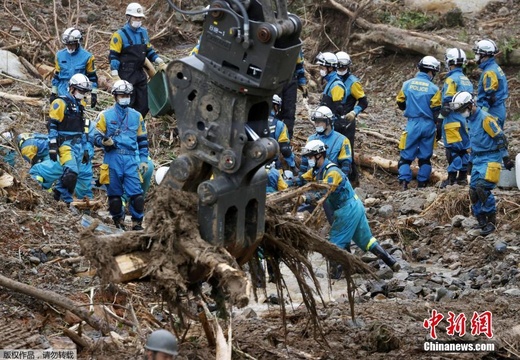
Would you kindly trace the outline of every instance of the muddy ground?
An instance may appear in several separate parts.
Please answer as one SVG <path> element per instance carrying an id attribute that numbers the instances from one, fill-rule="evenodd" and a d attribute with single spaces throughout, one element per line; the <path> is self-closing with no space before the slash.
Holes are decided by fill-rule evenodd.
<path id="1" fill-rule="evenodd" d="M 417 358 L 518 358 L 520 353 L 519 281 L 520 229 L 519 223 L 520 193 L 516 188 L 496 190 L 498 201 L 498 231 L 484 238 L 473 233 L 466 186 L 440 189 L 433 184 L 428 189 L 400 192 L 395 174 L 376 168 L 363 168 L 358 193 L 364 200 L 374 234 L 400 261 L 403 270 L 391 277 L 382 264 L 365 257 L 381 280 L 371 280 L 356 274 L 355 321 L 351 318 L 344 279 L 328 283 L 325 259 L 314 254 L 311 258 L 321 285 L 324 304 L 318 307 L 321 330 L 312 327 L 293 276 L 282 266 L 290 298 L 286 295 L 288 311 L 286 328 L 282 324 L 279 306 L 273 303 L 276 290 L 272 284 L 244 309 L 233 309 L 233 332 L 234 358 L 278 359 Z M 28 166 L 20 158 L 15 169 L 0 166 L 15 177 L 15 184 L 2 192 L 0 200 L 0 274 L 13 280 L 54 291 L 79 303 L 106 319 L 103 304 L 127 322 L 110 318 L 120 336 L 105 337 L 88 351 L 79 351 L 81 359 L 138 359 L 146 333 L 158 327 L 174 328 L 181 340 L 180 359 L 211 359 L 214 354 L 196 317 L 182 319 L 189 328 L 179 331 L 180 318 L 163 303 L 153 283 L 143 281 L 114 286 L 101 285 L 90 263 L 81 256 L 78 241 L 82 229 L 82 215 L 54 202 L 49 194 L 40 190 L 27 176 Z M 353 55 L 353 71 L 361 80 L 371 103 L 359 120 L 356 149 L 357 153 L 397 160 L 399 155 L 395 142 L 406 123 L 393 102 L 402 82 L 413 75 L 420 55 L 376 51 L 367 53 L 354 43 L 348 49 Z M 76 347 L 61 330 L 78 323 L 78 319 L 62 309 L 5 288 L 0 288 L 0 348 L 57 348 Z M 25 21 L 17 2 L 5 2 L 6 11 L 0 15 L 5 28 L 0 34 L 1 47 L 21 43 L 15 50 L 33 63 L 52 61 L 52 51 L 24 24 L 27 20 L 49 40 L 54 32 L 52 7 L 42 2 L 33 3 Z M 519 2 L 515 1 L 505 18 L 502 2 L 493 3 L 473 19 L 466 17 L 466 28 L 437 29 L 434 33 L 470 42 L 486 36 L 497 39 L 519 39 Z M 199 35 L 199 24 L 187 22 L 178 14 L 168 21 L 170 15 L 164 3 L 144 2 L 151 10 L 150 33 L 161 35 L 151 41 L 167 60 L 187 54 Z M 101 77 L 107 68 L 106 60 L 109 35 L 122 23 L 122 7 L 94 0 L 82 4 L 79 26 L 88 32 L 88 48 L 97 56 Z M 461 339 L 446 334 L 448 312 L 465 313 L 467 332 L 462 341 L 495 343 L 495 351 L 462 354 L 422 352 L 430 331 L 422 325 L 434 308 L 445 317 L 437 329 L 440 340 Z M 325 31 L 320 24 L 320 14 L 314 7 L 293 2 L 294 13 L 306 12 L 304 47 L 310 76 L 317 74 L 311 61 L 318 51 L 334 50 L 324 31 L 341 45 L 340 29 L 331 19 L 338 20 L 337 15 L 325 10 Z M 28 131 L 44 131 L 46 109 L 0 99 L 1 128 Z M 152 155 L 157 166 L 167 163 L 178 151 L 171 118 L 148 119 Z M 504 67 L 510 85 L 509 114 L 505 128 L 513 155 L 520 151 L 519 68 Z M 48 96 L 49 80 L 30 84 L 19 82 L 0 88 L 2 92 L 37 97 Z M 493 338 L 481 334 L 471 336 L 471 316 L 486 311 L 493 313 Z M 300 101 L 294 148 L 299 149 L 313 130 L 307 112 Z M 72 24 L 75 17 L 75 7 L 57 4 L 60 30 Z M 446 164 L 443 148 L 435 149 L 434 168 L 443 170 Z M 398 1 L 371 11 L 375 22 L 380 11 L 397 14 Z M 92 214 L 108 226 L 110 222 L 105 207 Z M 319 88 L 311 88 L 310 104 L 318 104 Z M 101 107 L 111 104 L 109 93 L 101 92 Z M 83 332 L 92 339 L 98 339 L 98 333 L 85 326 Z M 104 193 L 96 190 L 96 199 L 104 200 Z M 154 200 L 153 190 L 147 198 L 150 205 Z M 51 48 L 58 49 L 59 44 L 49 41 Z M 379 132 L 384 138 L 375 137 L 369 132 Z M 170 31 L 159 33 L 165 23 Z M 478 74 L 471 74 L 472 81 L 478 80 Z"/>

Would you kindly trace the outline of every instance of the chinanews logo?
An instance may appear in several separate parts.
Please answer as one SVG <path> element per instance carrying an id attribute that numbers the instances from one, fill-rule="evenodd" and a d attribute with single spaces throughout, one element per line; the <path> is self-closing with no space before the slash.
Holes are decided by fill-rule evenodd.
<path id="1" fill-rule="evenodd" d="M 430 317 L 423 321 L 423 327 L 429 331 L 430 340 L 424 342 L 423 346 L 423 350 L 427 352 L 485 352 L 494 351 L 495 345 L 493 342 L 481 340 L 489 340 L 493 338 L 493 317 L 491 311 L 486 311 L 479 313 L 474 311 L 469 321 L 470 327 L 469 331 L 471 335 L 477 337 L 474 341 L 463 341 L 455 337 L 461 338 L 466 334 L 467 330 L 466 326 L 468 317 L 463 313 L 456 314 L 448 310 L 448 316 L 445 320 L 449 323 L 444 329 L 449 340 L 438 340 L 437 328 L 446 317 L 435 309 L 433 309 Z M 479 336 L 484 339 L 478 338 Z"/>

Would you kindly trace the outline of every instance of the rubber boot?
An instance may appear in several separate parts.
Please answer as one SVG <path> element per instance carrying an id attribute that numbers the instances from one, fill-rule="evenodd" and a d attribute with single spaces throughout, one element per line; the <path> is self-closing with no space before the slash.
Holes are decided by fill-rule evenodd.
<path id="1" fill-rule="evenodd" d="M 126 228 L 124 224 L 124 219 L 122 218 L 115 218 L 114 221 L 115 227 L 124 231 L 126 230 Z"/>
<path id="2" fill-rule="evenodd" d="M 424 181 L 419 181 L 418 184 L 418 188 L 426 188 L 428 186 L 428 182 L 426 181 L 422 182 Z"/>
<path id="3" fill-rule="evenodd" d="M 459 171 L 456 179 L 456 183 L 459 185 L 464 186 L 468 185 L 467 176 L 467 171 Z"/>
<path id="4" fill-rule="evenodd" d="M 476 216 L 478 223 L 476 226 L 472 227 L 474 229 L 483 229 L 487 224 L 488 223 L 486 214 L 480 214 Z"/>
<path id="5" fill-rule="evenodd" d="M 400 266 L 395 258 L 389 254 L 386 250 L 381 247 L 382 246 L 378 244 L 373 247 L 370 251 L 372 253 L 382 260 L 385 264 L 391 268 L 393 272 L 397 272 L 400 270 Z"/>
<path id="6" fill-rule="evenodd" d="M 449 172 L 448 174 L 448 178 L 442 182 L 440 187 L 443 188 L 444 188 L 449 185 L 453 185 L 456 183 L 457 179 L 457 172 Z"/>
<path id="7" fill-rule="evenodd" d="M 496 213 L 489 213 L 487 214 L 482 214 L 486 222 L 486 224 L 482 228 L 480 232 L 480 235 L 485 236 L 495 231 L 496 227 Z"/>
<path id="8" fill-rule="evenodd" d="M 341 278 L 342 272 L 342 265 L 338 263 L 331 261 L 329 263 L 329 275 L 330 279 L 335 280 L 337 280 Z"/>
<path id="9" fill-rule="evenodd" d="M 60 201 L 61 197 L 61 193 L 56 189 L 53 189 L 53 197 L 55 201 Z"/>
<path id="10" fill-rule="evenodd" d="M 143 230 L 144 228 L 142 226 L 142 220 L 132 220 L 132 230 L 137 231 Z"/>

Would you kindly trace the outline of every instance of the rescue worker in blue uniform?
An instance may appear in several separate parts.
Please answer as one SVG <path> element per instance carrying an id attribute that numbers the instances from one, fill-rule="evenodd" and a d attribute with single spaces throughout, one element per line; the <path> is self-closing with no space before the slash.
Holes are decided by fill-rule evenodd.
<path id="1" fill-rule="evenodd" d="M 64 96 L 68 94 L 68 87 L 69 81 L 73 75 L 78 73 L 86 75 L 89 79 L 92 85 L 91 100 L 91 107 L 94 108 L 97 103 L 97 97 L 98 79 L 96 71 L 94 56 L 88 51 L 81 46 L 82 35 L 79 29 L 72 27 L 65 30 L 62 36 L 62 42 L 66 47 L 56 53 L 55 60 L 55 73 L 52 82 L 52 87 L 50 100 L 51 104 L 58 96 Z"/>
<path id="2" fill-rule="evenodd" d="M 21 154 L 24 160 L 25 160 L 31 164 L 31 166 L 49 159 L 49 139 L 47 134 L 33 133 L 20 133 L 16 138 L 16 143 Z"/>
<path id="3" fill-rule="evenodd" d="M 304 57 L 303 52 L 301 49 L 296 62 L 295 70 L 292 79 L 284 85 L 280 94 L 282 102 L 279 117 L 285 124 L 287 127 L 290 140 L 293 138 L 296 111 L 297 93 L 298 89 L 300 89 L 304 98 L 308 98 L 307 80 L 304 68 Z"/>
<path id="4" fill-rule="evenodd" d="M 510 160 L 507 149 L 507 140 L 496 118 L 483 110 L 476 105 L 472 95 L 468 92 L 459 92 L 453 96 L 450 107 L 468 120 L 469 132 L 471 143 L 471 158 L 472 166 L 469 193 L 473 215 L 477 218 L 481 235 L 488 235 L 496 229 L 496 201 L 492 192 L 499 180 L 503 162 L 505 168 L 509 170 L 514 166 L 514 161 Z"/>
<path id="5" fill-rule="evenodd" d="M 295 180 L 295 184 L 299 186 L 311 181 L 331 185 L 333 190 L 325 201 L 324 206 L 329 206 L 333 212 L 333 219 L 328 240 L 337 246 L 350 252 L 350 244 L 353 240 L 357 246 L 365 252 L 369 251 L 377 256 L 394 271 L 398 271 L 400 267 L 396 260 L 381 247 L 372 233 L 366 215 L 364 205 L 354 191 L 347 178 L 341 169 L 327 158 L 325 144 L 319 140 L 312 140 L 307 143 L 302 151 L 302 156 L 308 159 L 309 167 L 308 171 Z M 327 190 L 306 193 L 299 198 L 298 202 L 308 204 L 318 201 L 326 194 Z M 335 279 L 339 278 L 341 274 L 341 267 L 331 262 L 331 277 Z"/>
<path id="6" fill-rule="evenodd" d="M 157 54 L 150 43 L 147 30 L 142 25 L 142 20 L 145 18 L 144 11 L 141 5 L 137 3 L 130 3 L 126 8 L 127 23 L 120 29 L 113 34 L 111 39 L 109 56 L 111 73 L 112 77 L 115 81 L 122 79 L 127 81 L 133 85 L 134 91 L 132 97 L 130 106 L 140 112 L 144 119 L 149 110 L 148 103 L 147 76 L 143 68 L 146 58 L 155 63 L 158 71 L 164 71 L 166 68 L 166 64 Z"/>
<path id="7" fill-rule="evenodd" d="M 15 167 L 16 163 L 17 153 L 14 148 L 12 143 L 13 135 L 11 131 L 7 131 L 0 134 L 0 156 L 4 162 L 8 164 L 12 167 Z"/>
<path id="8" fill-rule="evenodd" d="M 481 107 L 484 111 L 497 118 L 500 126 L 503 129 L 506 117 L 506 109 L 505 100 L 509 97 L 508 88 L 508 84 L 506 76 L 500 66 L 496 63 L 495 56 L 498 52 L 498 48 L 494 41 L 487 39 L 477 41 L 474 48 L 475 58 L 479 67 L 482 71 L 478 84 L 477 105 Z"/>
<path id="9" fill-rule="evenodd" d="M 290 182 L 292 178 L 292 173 L 288 170 L 285 171 L 281 169 L 277 169 L 272 162 L 272 164 L 266 165 L 265 167 L 268 176 L 267 181 L 267 186 L 266 191 L 269 195 L 269 193 L 273 193 L 287 189 L 289 185 L 287 182 L 288 180 Z M 286 176 L 289 175 L 289 177 Z"/>
<path id="10" fill-rule="evenodd" d="M 354 150 L 356 126 L 356 117 L 368 107 L 368 101 L 362 86 L 358 78 L 350 72 L 350 67 L 352 63 L 349 55 L 345 52 L 341 51 L 335 54 L 338 60 L 338 66 L 337 73 L 345 85 L 346 97 L 342 113 L 343 116 L 339 117 L 335 123 L 335 130 L 348 138 L 350 143 L 352 156 L 352 170 L 348 177 L 350 182 L 353 187 L 359 186 L 359 174 L 354 159 Z"/>
<path id="11" fill-rule="evenodd" d="M 335 54 L 328 52 L 323 53 L 319 53 L 316 58 L 316 64 L 318 64 L 320 69 L 320 75 L 325 85 L 320 104 L 326 106 L 338 117 L 344 115 L 344 107 L 346 99 L 346 91 L 345 86 L 342 80 L 338 75 L 336 70 L 338 65 L 338 60 Z"/>
<path id="12" fill-rule="evenodd" d="M 114 106 L 100 113 L 97 120 L 95 139 L 95 145 L 104 149 L 104 160 L 100 172 L 100 183 L 106 185 L 109 205 L 109 211 L 117 228 L 125 229 L 124 220 L 125 210 L 122 204 L 122 197 L 125 193 L 130 199 L 130 211 L 132 219 L 132 230 L 143 230 L 142 223 L 144 215 L 144 198 L 140 178 L 148 169 L 148 143 L 145 123 L 141 114 L 137 111 L 130 107 L 131 97 L 134 88 L 127 80 L 120 80 L 115 82 L 111 91 L 115 99 Z M 139 162 L 136 157 L 136 151 L 139 151 Z"/>
<path id="13" fill-rule="evenodd" d="M 446 156 L 448 163 L 448 178 L 441 183 L 442 188 L 453 184 L 467 185 L 467 168 L 469 160 L 469 155 L 470 141 L 468 132 L 466 119 L 458 112 L 452 112 L 449 105 L 453 97 L 458 92 L 465 91 L 473 94 L 473 86 L 471 82 L 463 73 L 463 67 L 466 62 L 466 54 L 462 49 L 454 48 L 446 49 L 445 58 L 445 65 L 448 71 L 442 89 L 442 101 L 441 116 L 443 118 L 441 129 L 441 134 L 446 151 Z"/>
<path id="14" fill-rule="evenodd" d="M 424 56 L 418 64 L 419 71 L 414 78 L 405 81 L 396 98 L 399 109 L 404 110 L 404 116 L 408 118 L 406 128 L 401 137 L 399 145 L 400 157 L 398 164 L 398 178 L 402 189 L 406 190 L 412 178 L 411 163 L 418 157 L 419 170 L 417 176 L 418 188 L 427 187 L 430 177 L 432 168 L 431 163 L 436 135 L 436 120 L 439 114 L 441 106 L 441 94 L 438 87 L 432 81 L 434 77 L 440 70 L 440 62 L 432 56 Z"/>
<path id="15" fill-rule="evenodd" d="M 311 112 L 311 120 L 315 122 L 316 133 L 312 135 L 308 138 L 308 142 L 315 140 L 321 140 L 325 145 L 327 158 L 332 162 L 338 165 L 346 176 L 350 175 L 352 161 L 350 141 L 345 136 L 333 130 L 334 116 L 331 110 L 325 106 L 320 106 Z M 300 168 L 300 173 L 304 173 L 307 172 L 308 168 L 307 158 L 303 157 Z"/>
<path id="16" fill-rule="evenodd" d="M 86 145 L 90 125 L 88 120 L 84 116 L 84 96 L 91 91 L 91 84 L 88 78 L 82 74 L 74 74 L 69 82 L 69 93 L 65 96 L 60 96 L 50 104 L 49 120 L 49 156 L 52 161 L 58 161 L 58 154 L 60 163 L 63 168 L 63 172 L 54 189 L 54 199 L 61 200 L 68 204 L 72 203 L 74 191 L 78 180 L 78 175 L 80 171 L 81 163 L 86 164 L 90 159 Z"/>
<path id="17" fill-rule="evenodd" d="M 296 167 L 295 158 L 291 148 L 288 130 L 286 124 L 278 118 L 280 108 L 283 104 L 282 99 L 276 94 L 274 94 L 272 100 L 272 109 L 268 118 L 268 122 L 270 133 L 270 137 L 276 140 L 279 145 L 280 152 L 293 173 L 297 176 L 298 170 Z M 278 160 L 275 168 L 279 169 L 282 167 Z"/>

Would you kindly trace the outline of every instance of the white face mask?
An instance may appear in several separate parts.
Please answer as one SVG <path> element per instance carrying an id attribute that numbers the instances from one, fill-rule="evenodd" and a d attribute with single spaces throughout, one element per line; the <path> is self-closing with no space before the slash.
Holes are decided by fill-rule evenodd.
<path id="1" fill-rule="evenodd" d="M 318 134 L 321 134 L 325 132 L 325 128 L 322 126 L 317 126 L 315 129 Z"/>
<path id="2" fill-rule="evenodd" d="M 475 60 L 478 64 L 480 60 L 481 55 L 480 57 L 480 54 L 475 54 Z"/>
<path id="3" fill-rule="evenodd" d="M 74 96 L 77 100 L 82 100 L 85 96 L 85 94 L 83 94 L 77 91 L 75 91 Z"/>
<path id="4" fill-rule="evenodd" d="M 338 70 L 337 73 L 337 74 L 342 76 L 348 73 L 348 69 L 342 71 Z"/>
<path id="5" fill-rule="evenodd" d="M 325 77 L 327 74 L 327 70 L 323 69 L 320 69 L 320 75 L 321 77 Z"/>
<path id="6" fill-rule="evenodd" d="M 310 168 L 314 168 L 316 165 L 316 160 L 312 158 L 313 159 L 309 158 L 308 160 L 308 164 Z"/>
<path id="7" fill-rule="evenodd" d="M 117 101 L 120 106 L 125 107 L 129 105 L 131 101 L 131 98 L 129 97 L 125 98 L 121 98 L 117 100 L 119 101 Z"/>
<path id="8" fill-rule="evenodd" d="M 140 28 L 142 24 L 142 22 L 140 21 L 132 21 L 131 24 L 132 27 L 136 29 Z"/>
<path id="9" fill-rule="evenodd" d="M 77 49 L 73 49 L 67 48 L 67 52 L 70 54 L 73 54 L 76 50 Z"/>
<path id="10" fill-rule="evenodd" d="M 471 110 L 467 109 L 462 113 L 461 112 L 462 117 L 467 118 L 470 116 L 470 111 Z"/>

